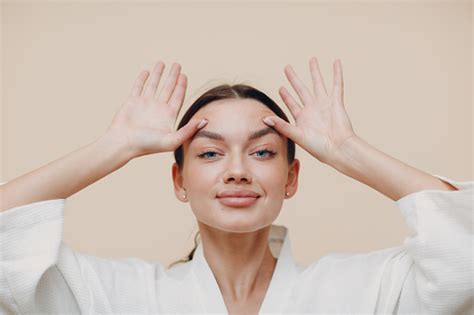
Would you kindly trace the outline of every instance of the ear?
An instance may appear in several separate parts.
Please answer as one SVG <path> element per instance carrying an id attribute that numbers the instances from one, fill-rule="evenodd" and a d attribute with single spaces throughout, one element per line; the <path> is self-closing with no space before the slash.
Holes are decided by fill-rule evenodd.
<path id="1" fill-rule="evenodd" d="M 288 170 L 287 183 L 286 181 L 285 192 L 289 192 L 289 196 L 285 195 L 285 199 L 293 198 L 291 197 L 296 193 L 298 186 L 298 178 L 300 166 L 300 163 L 298 159 L 294 159 Z"/>
<path id="2" fill-rule="evenodd" d="M 183 196 L 184 194 L 185 196 L 186 192 L 183 186 L 183 177 L 181 172 L 178 167 L 177 163 L 173 163 L 172 168 L 172 174 L 174 189 L 175 195 L 177 199 L 183 202 L 187 202 L 188 198 Z"/>

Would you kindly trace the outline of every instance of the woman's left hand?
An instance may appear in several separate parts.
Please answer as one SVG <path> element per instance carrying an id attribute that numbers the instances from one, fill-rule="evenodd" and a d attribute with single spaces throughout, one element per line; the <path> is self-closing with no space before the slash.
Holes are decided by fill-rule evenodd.
<path id="1" fill-rule="evenodd" d="M 343 82 L 341 62 L 337 60 L 333 63 L 334 79 L 332 91 L 328 94 L 320 72 L 317 59 L 313 57 L 309 62 L 314 94 L 308 89 L 298 77 L 291 66 L 287 65 L 285 69 L 285 73 L 291 85 L 297 94 L 303 106 L 298 103 L 284 87 L 280 88 L 279 93 L 295 120 L 296 125 L 292 125 L 277 116 L 269 116 L 263 119 L 265 123 L 296 143 L 320 161 L 329 165 L 337 159 L 340 147 L 348 140 L 356 136 L 354 132 L 343 102 Z"/>

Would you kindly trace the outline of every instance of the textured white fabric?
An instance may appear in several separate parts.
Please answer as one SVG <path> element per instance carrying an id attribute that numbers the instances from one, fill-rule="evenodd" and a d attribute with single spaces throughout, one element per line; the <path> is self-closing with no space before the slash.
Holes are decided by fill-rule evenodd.
<path id="1" fill-rule="evenodd" d="M 460 182 L 438 176 L 459 189 L 458 191 L 425 190 L 404 197 L 396 202 L 412 232 L 401 246 L 359 254 L 330 254 L 307 266 L 300 266 L 293 261 L 288 231 L 284 226 L 272 225 L 270 236 L 272 253 L 278 258 L 273 277 L 259 313 L 350 313 L 473 314 L 473 207 L 473 182 Z M 62 243 L 64 199 L 38 202 L 10 209 L 0 214 L 0 314 L 45 313 L 49 314 L 94 313 L 113 314 L 122 313 L 227 313 L 225 304 L 212 272 L 204 257 L 201 244 L 197 249 L 193 260 L 167 270 L 160 263 L 149 263 L 136 258 L 108 259 L 82 254 Z"/>

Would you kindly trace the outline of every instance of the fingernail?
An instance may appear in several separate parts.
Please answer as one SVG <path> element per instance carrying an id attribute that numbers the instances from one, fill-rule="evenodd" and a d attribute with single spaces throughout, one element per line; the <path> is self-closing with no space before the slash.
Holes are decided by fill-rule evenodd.
<path id="1" fill-rule="evenodd" d="M 199 129 L 203 127 L 207 124 L 208 121 L 205 119 L 204 119 L 198 124 L 197 129 Z"/>
<path id="2" fill-rule="evenodd" d="M 263 121 L 268 125 L 271 126 L 275 126 L 275 124 L 269 117 L 265 117 L 264 119 L 263 117 Z"/>

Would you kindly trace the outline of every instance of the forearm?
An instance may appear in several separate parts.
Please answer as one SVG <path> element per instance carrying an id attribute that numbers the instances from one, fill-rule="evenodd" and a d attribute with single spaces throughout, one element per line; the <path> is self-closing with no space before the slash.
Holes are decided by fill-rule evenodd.
<path id="1" fill-rule="evenodd" d="M 66 198 L 88 186 L 123 166 L 131 159 L 131 155 L 128 151 L 125 143 L 111 134 L 106 134 L 93 142 L 70 153 L 69 154 L 35 170 L 12 180 L 0 187 L 0 212 L 14 207 L 39 201 L 54 199 Z"/>
<path id="2" fill-rule="evenodd" d="M 455 190 L 455 188 L 439 179 L 404 163 L 380 151 L 358 137 L 353 137 L 341 146 L 338 152 L 338 158 L 329 165 L 333 167 L 342 173 L 355 179 L 369 186 L 395 201 L 411 193 L 429 189 L 444 190 Z"/>

